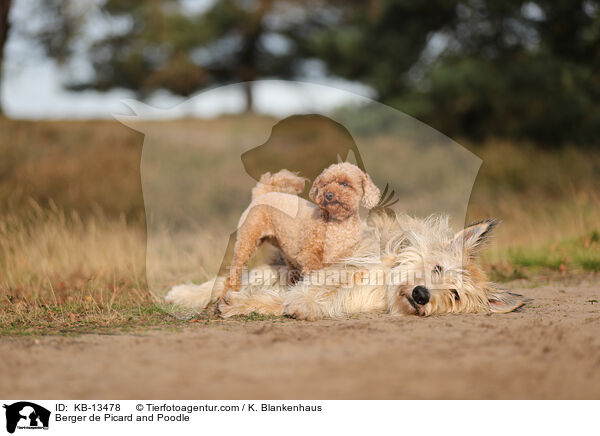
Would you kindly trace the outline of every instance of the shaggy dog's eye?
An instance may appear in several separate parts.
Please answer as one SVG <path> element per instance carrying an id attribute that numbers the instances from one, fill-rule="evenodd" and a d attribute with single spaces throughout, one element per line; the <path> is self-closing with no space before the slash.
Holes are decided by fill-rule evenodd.
<path id="1" fill-rule="evenodd" d="M 436 265 L 433 270 L 433 272 L 438 273 L 436 274 L 440 274 L 443 270 L 443 269 L 440 265 Z"/>
<path id="2" fill-rule="evenodd" d="M 340 185 L 347 187 L 349 187 L 349 184 L 345 182 L 340 182 L 339 181 Z"/>
<path id="3" fill-rule="evenodd" d="M 460 297 L 456 289 L 452 289 L 449 291 L 451 291 L 453 295 L 455 300 L 458 301 L 460 300 Z"/>

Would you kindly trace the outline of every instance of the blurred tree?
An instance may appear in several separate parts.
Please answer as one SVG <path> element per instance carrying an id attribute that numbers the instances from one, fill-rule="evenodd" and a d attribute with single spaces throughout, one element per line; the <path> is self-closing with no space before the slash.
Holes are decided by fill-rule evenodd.
<path id="1" fill-rule="evenodd" d="M 11 4 L 11 0 L 0 0 L 0 84 L 2 79 L 2 72 L 4 56 L 4 50 L 5 44 L 7 40 L 9 28 L 9 13 Z M 1 101 L 1 93 L 0 95 L 0 117 L 3 113 Z"/>
<path id="2" fill-rule="evenodd" d="M 62 64 L 70 60 L 74 54 L 78 39 L 82 37 L 88 15 L 93 4 L 91 0 L 81 0 L 77 2 L 64 0 L 46 0 L 42 2 L 21 0 L 20 5 L 22 9 L 20 16 L 15 18 L 11 11 L 16 9 L 16 2 L 12 0 L 0 0 L 0 83 L 2 79 L 2 71 L 5 43 L 14 34 L 30 43 L 36 48 L 41 50 L 44 55 Z M 28 57 L 32 54 L 27 52 L 22 54 Z"/>
<path id="3" fill-rule="evenodd" d="M 371 85 L 382 101 L 399 108 L 450 135 L 479 139 L 490 136 L 526 139 L 546 144 L 573 142 L 584 144 L 597 143 L 600 132 L 600 73 L 600 31 L 599 2 L 595 0 L 465 0 L 435 0 L 428 2 L 413 0 L 370 0 L 366 1 L 330 1 L 337 13 L 325 12 L 332 18 L 301 39 L 304 56 L 314 56 L 324 61 L 329 73 Z"/>
<path id="4" fill-rule="evenodd" d="M 372 87 L 380 100 L 417 117 L 449 135 L 480 139 L 490 136 L 532 140 L 542 144 L 597 143 L 600 131 L 600 0 L 334 0 L 204 0 L 48 0 L 34 3 L 42 20 L 27 20 L 38 24 L 12 23 L 38 42 L 47 55 L 63 63 L 82 53 L 91 61 L 91 75 L 71 81 L 69 88 L 106 90 L 117 87 L 134 90 L 141 99 L 162 88 L 184 97 L 206 87 L 265 78 L 306 78 L 309 65 L 318 65 L 323 74 L 361 82 Z M 0 52 L 6 35 L 9 0 L 0 0 Z M 252 87 L 246 86 L 247 110 L 252 108 Z M 92 14 L 90 4 L 97 8 Z"/>
<path id="5" fill-rule="evenodd" d="M 61 64 L 68 62 L 77 52 L 77 46 L 84 34 L 90 15 L 94 8 L 94 2 L 90 0 L 44 0 L 44 2 L 29 2 L 30 15 L 22 22 L 14 23 L 15 32 L 19 33 L 21 37 L 29 39 L 42 49 L 45 55 Z"/>
<path id="6" fill-rule="evenodd" d="M 597 145 L 600 132 L 600 74 L 600 22 L 598 12 L 599 3 L 586 0 L 557 0 L 536 2 L 487 0 L 486 2 L 471 2 L 458 4 L 456 25 L 447 32 L 448 39 L 446 48 L 411 90 L 404 95 L 398 95 L 392 102 L 448 134 L 467 137 L 477 140 L 490 136 L 531 140 L 540 144 L 558 145 L 570 142 Z"/>
<path id="7" fill-rule="evenodd" d="M 329 73 L 347 79 L 360 81 L 371 86 L 377 91 L 379 99 L 387 101 L 406 92 L 408 84 L 405 75 L 419 60 L 432 34 L 451 24 L 455 17 L 456 2 L 447 0 L 432 0 L 425 2 L 416 0 L 329 0 L 311 16 L 311 24 L 299 29 L 294 35 L 303 57 L 315 57 L 325 62 Z"/>
<path id="8" fill-rule="evenodd" d="M 90 81 L 78 84 L 75 88 L 90 88 L 105 90 L 115 87 L 122 87 L 135 90 L 142 99 L 157 89 L 166 89 L 178 95 L 187 96 L 203 88 L 237 82 L 247 82 L 266 77 L 288 78 L 293 76 L 297 70 L 296 54 L 285 32 L 294 23 L 284 18 L 291 8 L 297 7 L 294 1 L 268 0 L 224 0 L 211 3 L 207 9 L 198 11 L 188 9 L 190 2 L 171 0 L 144 1 L 140 0 L 107 0 L 101 8 L 105 18 L 112 23 L 111 31 L 93 44 L 90 53 L 95 75 Z M 247 83 L 246 90 L 247 111 L 252 109 L 252 86 Z"/>

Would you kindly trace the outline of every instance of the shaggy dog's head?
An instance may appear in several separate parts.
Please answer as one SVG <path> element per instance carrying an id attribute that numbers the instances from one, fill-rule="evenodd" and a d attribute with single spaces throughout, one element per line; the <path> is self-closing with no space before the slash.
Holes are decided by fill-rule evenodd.
<path id="1" fill-rule="evenodd" d="M 370 209 L 376 206 L 379 200 L 380 192 L 368 175 L 352 164 L 346 162 L 331 165 L 327 168 L 315 179 L 309 194 L 310 199 L 329 214 L 330 218 L 337 220 L 344 220 L 357 213 L 361 202 L 366 208 Z"/>
<path id="2" fill-rule="evenodd" d="M 388 239 L 382 239 L 384 253 L 391 264 L 387 285 L 388 306 L 392 313 L 414 314 L 424 316 L 447 313 L 482 312 L 510 312 L 522 306 L 525 302 L 519 295 L 497 289 L 488 279 L 485 273 L 475 262 L 479 250 L 489 238 L 497 220 L 486 220 L 469 226 L 456 234 L 449 227 L 447 217 L 435 216 L 422 220 L 400 215 L 394 225 L 394 229 L 388 233 Z"/>

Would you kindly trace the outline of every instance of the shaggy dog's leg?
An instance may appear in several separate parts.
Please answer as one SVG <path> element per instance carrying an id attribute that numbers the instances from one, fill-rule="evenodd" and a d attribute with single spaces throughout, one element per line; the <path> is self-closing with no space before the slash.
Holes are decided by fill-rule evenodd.
<path id="1" fill-rule="evenodd" d="M 269 313 L 277 313 L 279 309 L 277 307 L 277 295 L 282 294 L 286 291 L 285 275 L 286 267 L 268 265 L 263 265 L 252 269 L 248 274 L 248 283 L 244 283 L 240 292 L 229 292 L 227 296 L 244 303 L 250 309 L 264 303 L 265 309 L 256 311 L 262 313 L 266 313 L 269 306 Z M 178 304 L 190 308 L 205 308 L 210 304 L 215 303 L 224 293 L 225 277 L 216 277 L 200 285 L 189 283 L 172 287 L 165 298 L 167 302 Z M 221 307 L 228 306 L 221 301 Z M 240 306 L 237 310 L 242 314 Z M 252 303 L 252 299 L 256 300 L 256 303 Z M 262 296 L 263 292 L 266 296 Z"/>
<path id="2" fill-rule="evenodd" d="M 299 282 L 285 297 L 283 304 L 283 310 L 284 314 L 292 316 L 298 319 L 313 320 L 320 319 L 329 316 L 333 312 L 330 304 L 332 300 L 332 292 L 336 292 L 338 289 L 331 289 L 327 290 L 319 287 L 313 287 Z"/>
<path id="3" fill-rule="evenodd" d="M 293 316 L 299 319 L 314 320 L 329 317 L 337 317 L 343 315 L 343 305 L 341 300 L 346 292 L 343 283 L 347 280 L 340 280 L 339 271 L 331 269 L 318 270 L 304 276 L 303 280 L 299 282 L 294 286 L 285 294 L 283 306 L 285 314 Z M 331 273 L 335 274 L 333 277 Z"/>
<path id="4" fill-rule="evenodd" d="M 221 277 L 217 277 L 200 285 L 189 283 L 172 287 L 165 298 L 167 302 L 181 305 L 186 307 L 193 308 L 203 309 L 216 300 L 222 293 L 224 286 L 225 278 Z"/>
<path id="5" fill-rule="evenodd" d="M 326 318 L 335 318 L 357 313 L 379 312 L 385 310 L 385 286 L 378 284 L 376 275 L 380 273 L 376 270 L 349 270 L 329 268 L 317 273 L 325 274 L 324 281 L 315 279 L 316 273 L 306 277 L 289 291 L 284 298 L 284 313 L 300 319 L 312 320 Z"/>
<path id="6" fill-rule="evenodd" d="M 221 316 L 226 318 L 236 315 L 249 315 L 253 313 L 258 313 L 264 315 L 274 315 L 278 316 L 283 315 L 283 310 L 282 299 L 277 290 L 262 290 L 255 292 L 229 292 L 226 297 L 226 301 L 221 300 L 218 306 L 219 311 Z"/>
<path id="7" fill-rule="evenodd" d="M 252 313 L 259 313 L 265 315 L 283 315 L 282 302 L 282 295 L 286 292 L 287 288 L 286 277 L 286 268 L 281 266 L 262 265 L 249 271 L 248 276 L 248 282 L 243 284 L 239 292 L 228 292 L 225 299 L 221 299 L 218 304 L 218 310 L 223 317 L 228 317 L 236 315 L 248 315 Z"/>

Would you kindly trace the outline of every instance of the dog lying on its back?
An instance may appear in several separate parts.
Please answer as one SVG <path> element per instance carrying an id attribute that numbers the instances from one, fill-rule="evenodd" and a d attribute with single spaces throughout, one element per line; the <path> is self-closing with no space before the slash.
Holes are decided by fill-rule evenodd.
<path id="1" fill-rule="evenodd" d="M 252 192 L 252 201 L 240 218 L 232 263 L 224 291 L 241 289 L 241 268 L 245 266 L 260 243 L 267 240 L 280 249 L 290 271 L 289 277 L 294 277 L 294 270 L 304 275 L 351 255 L 360 238 L 360 220 L 358 212 L 360 203 L 369 209 L 377 205 L 380 194 L 370 177 L 354 165 L 347 163 L 329 165 L 315 180 L 308 196 L 317 204 L 311 203 L 297 196 L 304 190 L 304 179 L 286 170 L 281 171 L 273 175 L 264 174 Z"/>

